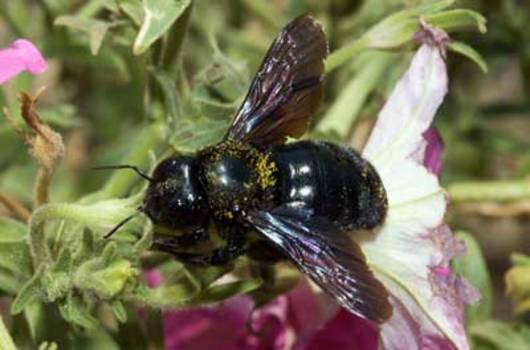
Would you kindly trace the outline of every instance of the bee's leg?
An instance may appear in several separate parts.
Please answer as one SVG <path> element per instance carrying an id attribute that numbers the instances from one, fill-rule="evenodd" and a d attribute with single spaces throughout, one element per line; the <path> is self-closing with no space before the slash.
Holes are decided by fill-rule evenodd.
<path id="1" fill-rule="evenodd" d="M 174 251 L 169 252 L 178 259 L 189 264 L 203 266 L 214 265 L 223 265 L 235 259 L 244 253 L 244 240 L 238 239 L 240 240 L 227 240 L 225 245 L 219 248 L 214 249 L 210 254 L 201 254 L 189 253 Z"/>
<path id="2" fill-rule="evenodd" d="M 188 233 L 181 235 L 177 236 L 173 236 L 159 235 L 155 234 L 153 238 L 152 248 L 156 250 L 172 253 L 177 250 L 185 248 L 189 248 L 207 239 L 208 237 L 207 231 L 206 227 L 200 226 Z"/>

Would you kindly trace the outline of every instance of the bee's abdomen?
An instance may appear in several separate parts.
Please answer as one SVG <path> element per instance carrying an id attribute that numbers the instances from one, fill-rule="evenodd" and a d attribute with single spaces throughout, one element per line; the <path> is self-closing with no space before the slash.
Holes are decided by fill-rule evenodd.
<path id="1" fill-rule="evenodd" d="M 277 201 L 281 204 L 304 207 L 313 210 L 315 215 L 325 217 L 338 224 L 345 229 L 370 229 L 382 223 L 386 215 L 387 205 L 386 193 L 379 177 L 374 168 L 358 154 L 351 149 L 324 142 L 302 141 L 284 145 L 274 146 L 272 154 L 278 170 L 277 175 Z"/>

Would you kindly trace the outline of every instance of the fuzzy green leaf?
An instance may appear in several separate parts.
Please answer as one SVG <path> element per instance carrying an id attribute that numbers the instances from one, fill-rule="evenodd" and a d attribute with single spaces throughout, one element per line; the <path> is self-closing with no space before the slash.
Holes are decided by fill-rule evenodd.
<path id="1" fill-rule="evenodd" d="M 0 267 L 9 271 L 15 276 L 24 276 L 28 278 L 31 276 L 32 261 L 28 245 L 25 241 L 11 242 L 4 242 L 0 241 Z M 0 231 L 2 235 L 4 233 Z"/>
<path id="2" fill-rule="evenodd" d="M 122 302 L 115 300 L 116 301 L 112 301 L 111 305 L 112 311 L 114 315 L 119 322 L 124 323 L 127 321 L 127 312 Z"/>
<path id="3" fill-rule="evenodd" d="M 67 321 L 78 325 L 84 328 L 91 329 L 95 329 L 98 325 L 98 320 L 91 315 L 89 309 L 88 311 L 87 305 L 80 300 L 76 297 L 69 295 L 63 304 L 59 305 L 59 309 L 63 318 Z"/>
<path id="4" fill-rule="evenodd" d="M 95 247 L 94 236 L 93 232 L 85 229 L 83 232 L 82 240 L 80 245 L 76 251 L 73 256 L 74 261 L 74 265 L 79 265 L 83 262 L 87 260 L 93 255 L 95 251 Z"/>
<path id="5" fill-rule="evenodd" d="M 79 267 L 74 276 L 74 284 L 79 288 L 83 290 L 90 290 L 97 294 L 102 298 L 109 299 L 121 292 L 129 280 L 138 274 L 137 270 L 132 267 L 130 261 L 123 259 L 118 259 L 107 265 L 102 264 L 100 258 L 96 258 L 88 261 Z"/>
<path id="6" fill-rule="evenodd" d="M 142 26 L 135 40 L 133 48 L 133 54 L 138 55 L 144 53 L 154 42 L 164 34 L 179 17 L 190 4 L 192 0 L 143 0 L 143 6 L 144 16 Z"/>
<path id="7" fill-rule="evenodd" d="M 44 266 L 40 266 L 37 271 L 29 281 L 25 284 L 17 295 L 11 306 L 11 314 L 16 315 L 23 311 L 28 304 L 32 302 L 37 300 L 43 296 L 43 291 L 41 282 L 44 272 L 45 268 Z"/>
<path id="8" fill-rule="evenodd" d="M 177 120 L 178 116 L 178 101 L 176 85 L 174 79 L 170 77 L 167 73 L 161 70 L 153 69 L 151 72 L 159 86 L 162 93 L 166 111 L 173 120 Z"/>
<path id="9" fill-rule="evenodd" d="M 64 248 L 60 253 L 57 259 L 49 270 L 44 273 L 42 280 L 43 287 L 46 291 L 47 295 L 49 301 L 54 301 L 65 296 L 72 287 L 72 278 L 71 273 L 73 264 L 72 255 L 68 248 Z"/>
<path id="10" fill-rule="evenodd" d="M 90 50 L 93 55 L 97 55 L 100 49 L 106 34 L 108 30 L 111 26 L 111 24 L 97 19 L 87 18 L 76 16 L 67 15 L 56 18 L 54 25 L 60 25 L 64 26 L 87 33 L 89 36 Z"/>
<path id="11" fill-rule="evenodd" d="M 180 122 L 178 127 L 172 135 L 169 141 L 172 146 L 179 152 L 185 153 L 194 151 L 207 145 L 213 144 L 221 140 L 222 136 L 226 133 L 229 123 L 228 121 L 215 120 L 204 116 L 199 116 L 193 120 L 185 119 Z"/>
<path id="12" fill-rule="evenodd" d="M 490 276 L 483 256 L 479 245 L 472 235 L 463 231 L 456 232 L 456 237 L 464 241 L 466 245 L 467 249 L 466 255 L 457 258 L 453 260 L 452 265 L 456 273 L 460 274 L 468 280 L 481 294 L 481 300 L 474 305 L 470 305 L 466 307 L 466 320 L 469 325 L 482 322 L 486 320 L 490 317 L 492 308 L 492 290 Z"/>

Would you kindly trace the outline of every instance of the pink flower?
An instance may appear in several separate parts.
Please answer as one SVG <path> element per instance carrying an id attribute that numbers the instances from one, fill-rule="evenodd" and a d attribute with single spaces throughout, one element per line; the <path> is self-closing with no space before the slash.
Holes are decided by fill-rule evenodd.
<path id="1" fill-rule="evenodd" d="M 317 349 L 312 345 L 315 333 L 337 312 L 337 306 L 329 298 L 314 293 L 304 280 L 299 285 L 288 293 L 278 297 L 264 306 L 253 311 L 253 303 L 250 297 L 241 295 L 229 299 L 218 304 L 181 310 L 167 311 L 163 313 L 164 336 L 165 348 L 169 350 L 196 350 L 209 349 L 232 350 L 250 350 Z M 161 275 L 152 270 L 145 273 L 147 284 L 151 287 L 157 287 L 162 281 Z M 367 326 L 361 325 L 359 332 L 367 330 Z M 326 337 L 320 337 L 317 341 L 322 341 Z M 349 348 L 338 348 L 345 350 Z"/>
<path id="2" fill-rule="evenodd" d="M 38 49 L 29 41 L 25 39 L 18 39 L 12 43 L 10 47 L 0 50 L 0 84 L 4 83 L 23 71 L 27 71 L 33 74 L 39 74 L 43 72 L 47 69 L 47 64 Z"/>

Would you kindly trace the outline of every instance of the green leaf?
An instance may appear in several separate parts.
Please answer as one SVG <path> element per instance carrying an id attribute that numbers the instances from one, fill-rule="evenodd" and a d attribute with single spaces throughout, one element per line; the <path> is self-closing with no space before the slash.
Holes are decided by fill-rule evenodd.
<path id="1" fill-rule="evenodd" d="M 474 62 L 484 73 L 488 73 L 488 68 L 487 64 L 482 56 L 475 49 L 468 45 L 464 43 L 456 41 L 451 41 L 448 45 L 449 50 L 460 54 Z"/>
<path id="2" fill-rule="evenodd" d="M 491 281 L 484 257 L 483 256 L 480 247 L 472 235 L 463 231 L 457 231 L 456 237 L 464 241 L 466 245 L 467 253 L 463 256 L 453 260 L 452 265 L 456 273 L 466 278 L 481 294 L 481 299 L 476 305 L 470 305 L 466 307 L 466 324 L 471 325 L 485 321 L 491 316 L 492 304 L 492 292 Z"/>
<path id="3" fill-rule="evenodd" d="M 167 73 L 161 70 L 156 69 L 152 69 L 151 72 L 153 75 L 160 88 L 162 93 L 166 111 L 173 120 L 178 120 L 178 104 L 177 90 L 175 82 Z"/>
<path id="4" fill-rule="evenodd" d="M 432 26 L 441 28 L 448 32 L 463 30 L 477 30 L 481 33 L 485 33 L 487 31 L 486 20 L 482 15 L 475 11 L 464 9 L 455 9 L 427 15 L 425 17 L 426 22 Z"/>
<path id="5" fill-rule="evenodd" d="M 21 288 L 22 283 L 18 278 L 14 277 L 12 273 L 11 272 L 0 269 L 0 290 L 6 292 L 10 294 L 17 294 Z"/>
<path id="6" fill-rule="evenodd" d="M 26 239 L 27 227 L 23 224 L 18 221 L 12 219 L 7 217 L 0 217 L 0 242 L 8 242 L 24 240 Z"/>
<path id="7" fill-rule="evenodd" d="M 67 26 L 67 27 L 87 33 L 89 36 L 90 50 L 93 55 L 97 55 L 100 49 L 106 34 L 111 25 L 110 23 L 96 19 L 80 17 L 81 16 L 64 15 L 66 16 L 60 16 L 55 19 L 54 24 L 57 25 Z"/>
<path id="8" fill-rule="evenodd" d="M 11 306 L 11 314 L 16 315 L 23 311 L 28 304 L 32 302 L 37 300 L 43 296 L 43 292 L 41 282 L 44 273 L 45 267 L 44 265 L 41 265 L 31 279 L 25 284 L 17 295 Z"/>
<path id="9" fill-rule="evenodd" d="M 324 133 L 329 132 L 334 132 L 344 140 L 348 134 L 354 122 L 361 111 L 368 96 L 375 88 L 395 56 L 384 52 L 370 52 L 362 53 L 362 62 L 357 74 L 346 84 L 330 107 L 325 115 L 317 125 L 317 130 Z M 386 75 L 384 79 L 389 79 Z"/>
<path id="10" fill-rule="evenodd" d="M 252 279 L 244 281 L 239 281 L 217 285 L 211 287 L 203 291 L 199 294 L 193 299 L 193 304 L 197 305 L 217 302 L 222 301 L 236 295 L 243 294 L 250 292 L 258 288 L 262 285 L 263 281 L 260 279 Z"/>
<path id="11" fill-rule="evenodd" d="M 83 262 L 89 259 L 94 254 L 95 250 L 95 246 L 94 235 L 92 231 L 85 229 L 83 232 L 82 240 L 80 245 L 74 254 L 73 258 L 74 260 L 74 265 L 79 265 Z"/>
<path id="12" fill-rule="evenodd" d="M 477 341 L 488 344 L 496 349 L 503 350 L 517 350 L 528 349 L 529 344 L 526 341 L 524 336 L 519 333 L 512 327 L 511 328 L 508 324 L 497 321 L 490 320 L 474 324 L 469 330 L 469 334 Z"/>
<path id="13" fill-rule="evenodd" d="M 211 284 L 230 271 L 234 268 L 234 264 L 229 264 L 222 266 L 198 267 L 190 266 L 186 266 L 185 270 L 191 275 L 196 282 L 200 286 L 201 290 L 208 288 Z"/>
<path id="14" fill-rule="evenodd" d="M 0 242 L 0 268 L 3 268 L 12 272 L 14 276 L 24 276 L 28 279 L 31 275 L 32 265 L 32 261 L 28 246 L 25 241 L 11 242 Z"/>
<path id="15" fill-rule="evenodd" d="M 137 275 L 138 271 L 132 267 L 130 261 L 123 259 L 119 259 L 114 261 L 108 265 L 102 265 L 100 258 L 96 258 L 85 263 L 75 272 L 74 283 L 77 287 L 83 290 L 90 290 L 97 294 L 102 298 L 110 299 L 122 291 L 131 278 Z"/>
<path id="16" fill-rule="evenodd" d="M 78 297 L 73 296 L 70 294 L 66 299 L 65 303 L 59 305 L 60 312 L 64 319 L 70 323 L 76 324 L 84 328 L 91 329 L 95 329 L 99 324 L 98 320 L 91 315 L 86 304 L 81 301 Z"/>
<path id="17" fill-rule="evenodd" d="M 174 147 L 176 151 L 184 153 L 193 152 L 207 145 L 213 144 L 221 140 L 229 125 L 229 120 L 216 120 L 202 116 L 198 116 L 194 121 L 187 118 L 181 121 L 168 142 Z"/>
<path id="18" fill-rule="evenodd" d="M 145 303 L 156 308 L 176 308 L 185 305 L 200 292 L 199 286 L 189 280 L 182 280 L 177 283 L 169 285 L 165 284 L 152 289 L 142 285 L 137 288 L 134 295 L 138 298 L 140 302 Z"/>
<path id="19" fill-rule="evenodd" d="M 112 311 L 114 315 L 119 322 L 124 323 L 127 321 L 127 313 L 125 308 L 122 302 L 115 300 L 116 301 L 112 301 L 111 306 Z"/>
<path id="20" fill-rule="evenodd" d="M 42 285 L 46 292 L 49 301 L 54 301 L 65 296 L 72 287 L 72 278 L 71 274 L 73 263 L 72 255 L 68 248 L 63 248 L 59 254 L 57 259 L 49 270 L 44 273 L 42 280 Z"/>
<path id="21" fill-rule="evenodd" d="M 121 10 L 134 22 L 134 24 L 140 27 L 143 21 L 144 14 L 142 8 L 140 1 L 136 0 L 118 0 L 118 5 Z"/>
<path id="22" fill-rule="evenodd" d="M 190 5 L 191 0 L 143 0 L 143 6 L 144 16 L 143 23 L 135 40 L 133 48 L 133 54 L 138 55 L 144 53 L 157 39 L 161 37 L 182 14 L 186 8 Z"/>
<path id="23" fill-rule="evenodd" d="M 45 311 L 42 303 L 38 302 L 34 302 L 27 305 L 24 310 L 24 316 L 26 320 L 32 339 L 36 339 L 39 333 L 43 331 L 42 328 L 44 328 L 44 316 Z"/>

